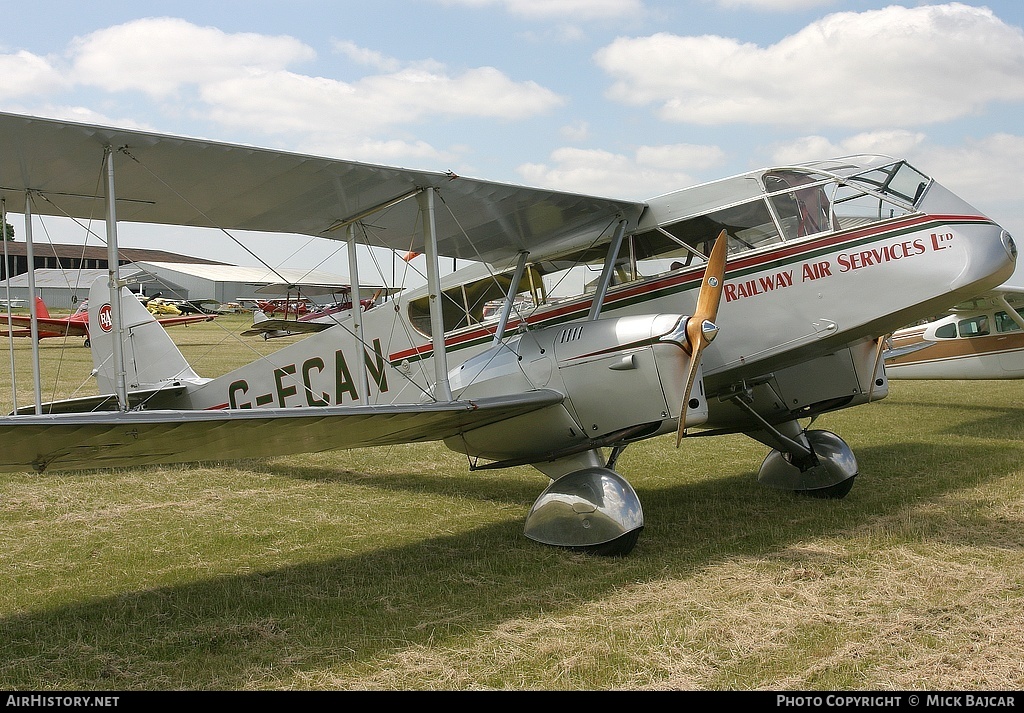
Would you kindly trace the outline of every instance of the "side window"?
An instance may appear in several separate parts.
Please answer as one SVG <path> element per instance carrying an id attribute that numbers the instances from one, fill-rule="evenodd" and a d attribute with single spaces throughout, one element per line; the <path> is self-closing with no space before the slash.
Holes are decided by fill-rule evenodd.
<path id="1" fill-rule="evenodd" d="M 958 321 L 958 329 L 960 337 L 971 337 L 988 335 L 990 333 L 989 320 L 986 314 L 977 316 Z"/>
<path id="2" fill-rule="evenodd" d="M 956 338 L 957 334 L 956 325 L 951 323 L 943 325 L 935 330 L 935 337 L 943 339 L 951 339 Z"/>
<path id="3" fill-rule="evenodd" d="M 1003 311 L 999 311 L 994 315 L 995 319 L 996 331 L 999 333 L 1003 333 L 1015 331 L 1020 331 L 1020 326 L 1009 314 Z"/>
<path id="4" fill-rule="evenodd" d="M 764 174 L 765 190 L 772 194 L 770 199 L 777 214 L 786 239 L 793 239 L 834 230 L 834 224 L 829 194 L 835 192 L 835 184 L 823 184 L 812 175 L 794 171 L 777 171 Z"/>
<path id="5" fill-rule="evenodd" d="M 864 191 L 852 185 L 840 185 L 833 196 L 833 204 L 838 228 L 843 229 L 853 228 L 870 223 L 900 217 L 908 214 L 913 210 L 900 203 Z"/>
<path id="6" fill-rule="evenodd" d="M 474 326 L 497 317 L 513 276 L 510 272 L 488 276 L 484 278 L 442 291 L 442 319 L 446 332 Z M 541 276 L 535 267 L 526 270 L 518 286 L 514 316 L 524 317 L 537 305 L 545 301 Z M 431 336 L 430 301 L 428 295 L 409 302 L 408 315 L 411 325 L 424 336 Z"/>
<path id="7" fill-rule="evenodd" d="M 704 260 L 700 256 L 708 255 L 720 232 L 724 229 L 727 234 L 729 256 L 782 242 L 777 226 L 764 200 L 758 199 L 728 208 L 665 225 L 633 236 L 633 259 L 639 263 L 639 272 L 645 276 L 654 275 L 703 264 Z"/>

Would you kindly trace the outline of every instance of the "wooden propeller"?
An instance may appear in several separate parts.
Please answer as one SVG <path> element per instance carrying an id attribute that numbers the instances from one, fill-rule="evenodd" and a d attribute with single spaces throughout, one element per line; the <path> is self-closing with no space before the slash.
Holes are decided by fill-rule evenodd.
<path id="1" fill-rule="evenodd" d="M 694 313 L 687 321 L 685 329 L 690 350 L 690 360 L 678 424 L 677 437 L 677 448 L 686 432 L 685 421 L 688 403 L 703 349 L 714 339 L 719 328 L 714 324 L 723 292 L 725 267 L 727 252 L 727 233 L 723 229 L 718 236 L 709 256 Z"/>

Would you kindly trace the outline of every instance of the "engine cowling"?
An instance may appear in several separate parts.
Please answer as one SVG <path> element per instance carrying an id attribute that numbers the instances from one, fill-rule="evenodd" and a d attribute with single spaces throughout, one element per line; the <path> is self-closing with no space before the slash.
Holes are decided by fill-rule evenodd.
<path id="1" fill-rule="evenodd" d="M 464 399 L 517 393 L 540 388 L 553 389 L 567 396 L 560 405 L 497 424 L 476 429 L 447 444 L 454 450 L 497 461 L 558 451 L 642 425 L 644 437 L 676 430 L 689 361 L 685 333 L 686 316 L 664 314 L 629 316 L 574 323 L 524 332 L 463 363 L 448 375 L 453 396 Z M 707 420 L 707 407 L 699 375 L 689 401 L 686 420 L 689 427 Z"/>

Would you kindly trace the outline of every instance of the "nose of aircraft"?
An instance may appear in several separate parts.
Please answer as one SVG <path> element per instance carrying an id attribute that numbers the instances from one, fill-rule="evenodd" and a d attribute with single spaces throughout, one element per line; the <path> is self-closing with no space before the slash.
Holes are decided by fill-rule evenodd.
<path id="1" fill-rule="evenodd" d="M 1009 232 L 994 223 L 983 223 L 974 225 L 965 225 L 961 227 L 960 234 L 968 246 L 965 263 L 960 273 L 950 286 L 950 290 L 956 292 L 972 292 L 976 294 L 996 287 L 1006 281 L 1013 273 L 1016 265 L 1017 251 L 1016 244 Z"/>
<path id="2" fill-rule="evenodd" d="M 1016 264 L 1017 250 L 1015 243 L 1010 233 L 987 217 L 979 210 L 941 184 L 934 182 L 928 189 L 918 206 L 921 211 L 935 217 L 940 223 L 932 237 L 936 247 L 942 247 L 942 242 L 946 238 L 945 231 L 955 231 L 952 237 L 966 247 L 963 269 L 949 287 L 951 291 L 960 292 L 969 297 L 997 286 L 1007 280 L 1013 272 Z"/>

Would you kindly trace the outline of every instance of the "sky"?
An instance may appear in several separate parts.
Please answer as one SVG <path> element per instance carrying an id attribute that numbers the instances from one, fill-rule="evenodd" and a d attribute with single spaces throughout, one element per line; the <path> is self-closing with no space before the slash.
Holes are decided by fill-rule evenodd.
<path id="1" fill-rule="evenodd" d="M 637 200 L 770 164 L 814 160 L 854 153 L 882 153 L 905 158 L 1003 225 L 1024 244 L 1024 1 L 968 2 L 841 0 L 305 0 L 109 1 L 38 0 L 4 12 L 0 52 L 0 111 L 118 126 L 388 165 L 456 173 L 468 177 Z M 119 227 L 121 246 L 157 248 L 245 265 L 258 263 L 225 236 L 167 227 Z M 348 274 L 343 245 L 288 236 L 248 236 L 259 259 L 275 267 L 312 268 Z M 87 237 L 75 224 L 49 219 L 33 239 L 81 244 Z M 22 237 L 21 215 L 8 218 Z"/>

